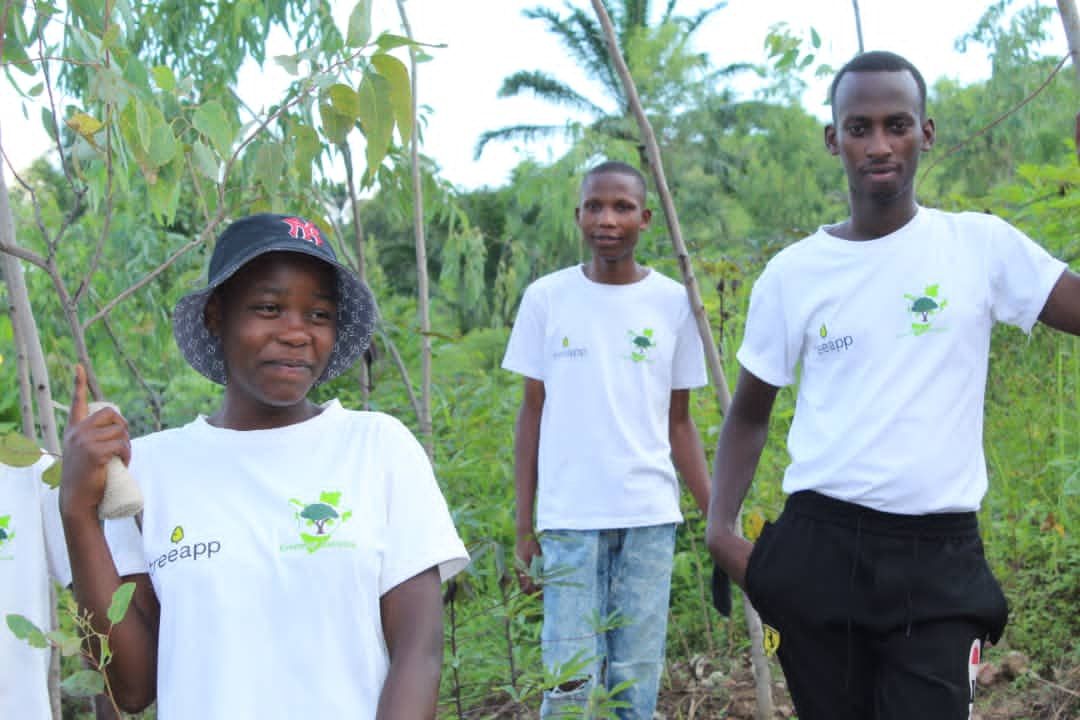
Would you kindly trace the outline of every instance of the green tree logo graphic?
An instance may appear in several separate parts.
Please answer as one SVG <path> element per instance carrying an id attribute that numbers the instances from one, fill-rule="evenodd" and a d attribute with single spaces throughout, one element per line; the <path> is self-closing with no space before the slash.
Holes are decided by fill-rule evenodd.
<path id="1" fill-rule="evenodd" d="M 11 515 L 6 515 L 4 516 L 0 516 L 0 548 L 2 548 L 15 538 L 15 533 L 10 524 L 11 520 Z"/>
<path id="2" fill-rule="evenodd" d="M 640 333 L 633 330 L 627 330 L 631 341 L 631 350 L 630 359 L 636 363 L 651 361 L 648 356 L 648 351 L 656 346 L 653 336 L 653 330 L 650 328 L 646 328 Z"/>
<path id="3" fill-rule="evenodd" d="M 909 301 L 908 312 L 912 314 L 911 330 L 913 335 L 918 336 L 928 332 L 933 325 L 935 316 L 946 308 L 948 301 L 939 297 L 939 285 L 935 284 L 926 286 L 923 294 L 919 295 L 905 294 L 905 298 Z"/>
<path id="4" fill-rule="evenodd" d="M 353 511 L 339 509 L 341 492 L 322 492 L 317 502 L 307 503 L 295 498 L 288 500 L 295 510 L 294 514 L 300 533 L 300 537 L 308 553 L 313 553 L 326 545 L 339 527 L 351 518 Z"/>

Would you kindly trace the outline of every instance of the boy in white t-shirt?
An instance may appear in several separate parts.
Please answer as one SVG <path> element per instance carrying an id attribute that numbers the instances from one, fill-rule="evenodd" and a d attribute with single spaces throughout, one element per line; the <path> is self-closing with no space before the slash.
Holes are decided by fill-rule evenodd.
<path id="1" fill-rule="evenodd" d="M 65 438 L 61 509 L 72 565 L 76 598 L 95 618 L 104 616 L 114 590 L 126 579 L 137 583 L 133 607 L 111 635 L 110 683 L 122 708 L 137 711 L 156 698 L 160 718 L 323 718 L 430 719 L 435 717 L 443 650 L 440 582 L 461 570 L 469 561 L 422 447 L 403 424 L 384 413 L 347 411 L 335 399 L 319 406 L 307 398 L 311 388 L 346 371 L 368 346 L 376 316 L 368 287 L 339 261 L 318 227 L 302 218 L 260 213 L 235 221 L 220 235 L 211 258 L 208 287 L 181 298 L 173 314 L 174 335 L 185 358 L 198 372 L 225 386 L 221 408 L 184 426 L 145 436 L 129 444 L 124 418 L 110 409 L 87 415 L 85 374 L 78 367 L 71 419 Z M 107 521 L 104 533 L 96 518 L 104 487 L 104 464 L 115 455 L 126 461 L 146 500 L 139 521 Z"/>
<path id="2" fill-rule="evenodd" d="M 998 640 L 1008 618 L 1005 599 L 984 558 L 975 514 L 988 486 L 982 443 L 983 408 L 991 329 L 998 320 L 1029 330 L 1036 321 L 1080 335 L 1080 278 L 1011 225 L 986 214 L 940 212 L 917 205 L 914 184 L 920 154 L 932 148 L 936 127 L 926 113 L 926 84 L 910 61 L 889 52 L 860 54 L 840 70 L 831 85 L 832 121 L 825 129 L 826 147 L 843 161 L 849 188 L 850 219 L 821 229 L 775 255 L 754 285 L 739 360 L 743 368 L 718 442 L 707 538 L 712 557 L 745 591 L 766 624 L 768 645 L 777 650 L 800 720 L 957 720 L 970 716 L 983 642 Z M 798 381 L 798 400 L 787 444 L 792 459 L 784 475 L 785 509 L 753 545 L 735 534 L 736 515 L 752 480 L 767 434 L 769 418 L 778 388 Z"/>
<path id="3" fill-rule="evenodd" d="M 645 180 L 635 167 L 606 161 L 585 174 L 575 215 L 592 260 L 539 278 L 524 293 L 502 366 L 524 376 L 524 396 L 515 431 L 517 556 L 526 569 L 542 556 L 544 577 L 543 663 L 551 672 L 572 678 L 544 692 L 541 717 L 572 717 L 584 712 L 594 689 L 632 683 L 616 698 L 628 705 L 615 711 L 620 719 L 652 719 L 663 664 L 675 524 L 681 521 L 677 469 L 703 512 L 707 506 L 708 480 L 703 448 L 689 409 L 690 389 L 707 384 L 703 354 L 695 320 L 683 286 L 636 262 L 634 252 L 640 234 L 649 224 Z M 535 589 L 527 574 L 520 577 L 526 593 Z"/>
<path id="4" fill-rule="evenodd" d="M 39 628 L 48 629 L 52 624 L 50 586 L 54 581 L 67 586 L 70 577 L 56 493 L 42 482 L 41 475 L 53 460 L 46 456 L 31 466 L 20 469 L 0 464 L 0 624 L 0 685 L 0 718 L 18 718 L 26 720 L 52 720 L 48 685 L 50 655 L 48 651 L 32 647 L 12 634 L 3 620 L 10 614 L 23 615 Z"/>

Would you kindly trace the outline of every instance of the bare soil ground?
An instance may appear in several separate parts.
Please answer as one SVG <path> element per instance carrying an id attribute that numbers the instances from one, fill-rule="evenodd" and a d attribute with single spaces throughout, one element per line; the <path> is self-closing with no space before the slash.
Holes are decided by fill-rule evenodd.
<path id="1" fill-rule="evenodd" d="M 1001 663 L 984 665 L 980 674 L 980 688 L 977 694 L 973 720 L 1080 720 L 1080 666 L 1059 669 L 1051 678 L 1042 678 L 1030 672 L 1022 658 L 1006 658 Z M 755 720 L 757 707 L 755 686 L 749 665 L 736 667 L 729 673 L 720 671 L 703 658 L 697 657 L 690 662 L 669 668 L 670 683 L 661 694 L 657 713 L 667 720 Z M 776 719 L 794 718 L 794 710 L 778 667 L 773 667 L 773 699 Z"/>

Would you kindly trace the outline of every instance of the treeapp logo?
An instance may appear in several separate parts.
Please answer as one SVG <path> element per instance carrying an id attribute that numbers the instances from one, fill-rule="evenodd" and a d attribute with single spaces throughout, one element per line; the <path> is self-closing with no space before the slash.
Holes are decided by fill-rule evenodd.
<path id="1" fill-rule="evenodd" d="M 181 525 L 176 525 L 168 538 L 173 547 L 149 563 L 149 571 L 152 575 L 158 570 L 180 561 L 189 560 L 193 561 L 210 559 L 222 549 L 220 540 L 200 541 L 181 544 L 185 538 L 185 533 Z"/>
<path id="2" fill-rule="evenodd" d="M 326 491 L 321 493 L 317 502 L 307 503 L 295 498 L 289 500 L 290 505 L 294 508 L 294 515 L 301 543 L 280 546 L 282 552 L 304 549 L 310 554 L 327 547 L 356 547 L 356 543 L 347 541 L 334 541 L 333 536 L 340 527 L 349 521 L 353 514 L 351 510 L 345 510 L 340 507 L 341 491 Z"/>

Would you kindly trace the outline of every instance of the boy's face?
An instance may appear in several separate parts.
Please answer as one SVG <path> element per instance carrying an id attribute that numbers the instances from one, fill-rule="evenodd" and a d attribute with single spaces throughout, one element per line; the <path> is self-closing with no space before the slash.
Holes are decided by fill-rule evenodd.
<path id="1" fill-rule="evenodd" d="M 651 217 L 651 210 L 644 206 L 644 189 L 636 176 L 615 172 L 593 174 L 586 178 L 581 189 L 580 204 L 575 210 L 575 218 L 584 239 L 592 252 L 594 259 L 612 263 L 627 259 L 631 260 L 641 231 L 647 228 Z"/>
<path id="2" fill-rule="evenodd" d="M 934 140 L 935 129 L 933 121 L 923 117 L 918 86 L 913 76 L 908 71 L 891 71 L 871 72 L 860 71 L 844 74 L 836 88 L 834 110 L 835 123 L 825 127 L 826 145 L 832 154 L 842 159 L 852 197 L 869 199 L 878 204 L 889 204 L 898 198 L 913 195 L 915 178 L 920 154 L 930 149 Z"/>
<path id="3" fill-rule="evenodd" d="M 268 413 L 300 404 L 326 368 L 336 340 L 336 277 L 333 268 L 320 260 L 296 253 L 272 252 L 256 258 L 239 270 L 207 303 L 206 320 L 209 330 L 222 341 L 227 377 L 226 391 L 231 402 L 248 414 L 255 424 Z"/>

